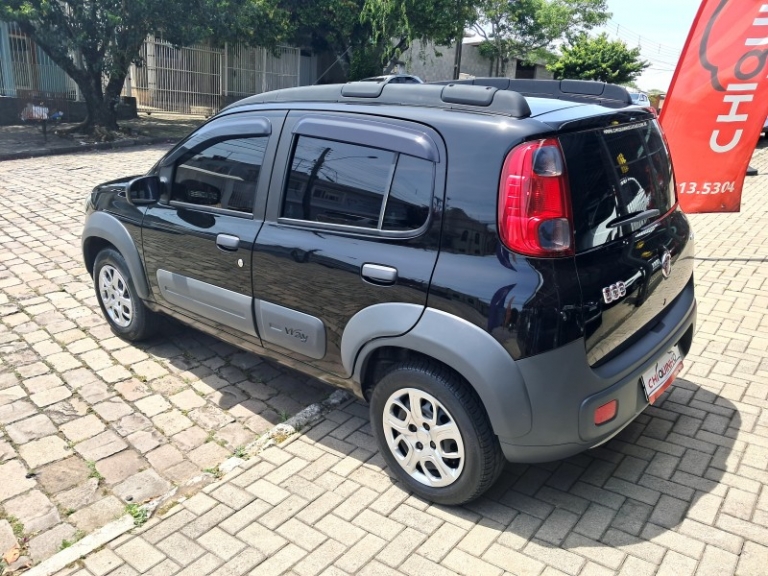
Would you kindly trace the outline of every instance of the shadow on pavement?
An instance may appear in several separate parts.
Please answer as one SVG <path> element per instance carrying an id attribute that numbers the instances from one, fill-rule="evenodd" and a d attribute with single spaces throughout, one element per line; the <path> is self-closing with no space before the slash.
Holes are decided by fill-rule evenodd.
<path id="1" fill-rule="evenodd" d="M 575 549 L 585 557 L 599 556 L 601 564 L 617 569 L 625 557 L 622 550 L 658 565 L 667 548 L 685 545 L 681 534 L 707 540 L 706 530 L 713 524 L 728 484 L 734 480 L 724 479 L 726 472 L 733 469 L 741 455 L 734 453 L 735 438 L 742 424 L 740 413 L 731 402 L 698 386 L 691 381 L 680 378 L 656 405 L 648 408 L 616 437 L 604 445 L 565 460 L 536 465 L 508 464 L 496 484 L 481 498 L 462 507 L 433 506 L 414 497 L 405 502 L 430 510 L 439 510 L 441 518 L 463 522 L 476 522 L 488 532 L 484 538 L 495 544 L 482 553 L 493 555 L 519 550 L 569 573 L 576 573 L 583 558 L 561 552 Z M 376 448 L 369 425 L 366 418 L 356 431 L 345 437 L 338 433 L 318 437 L 321 431 L 309 430 L 306 435 L 328 450 L 348 454 L 381 469 L 396 484 L 380 455 L 370 452 Z M 719 546 L 739 553 L 740 539 L 733 535 L 734 542 L 719 542 Z M 362 418 L 367 407 L 357 403 L 355 412 Z M 702 543 L 691 540 L 692 545 L 704 548 Z M 494 551 L 496 544 L 506 548 Z M 670 529 L 678 533 L 669 537 Z"/>

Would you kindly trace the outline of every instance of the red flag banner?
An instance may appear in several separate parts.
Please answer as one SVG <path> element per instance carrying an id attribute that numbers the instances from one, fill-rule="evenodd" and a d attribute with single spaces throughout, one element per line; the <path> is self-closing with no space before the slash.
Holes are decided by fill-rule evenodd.
<path id="1" fill-rule="evenodd" d="M 688 37 L 661 112 L 660 121 L 666 134 L 674 163 L 679 202 L 686 212 L 739 212 L 745 174 L 768 112 L 768 2 L 764 0 L 703 0 Z"/>

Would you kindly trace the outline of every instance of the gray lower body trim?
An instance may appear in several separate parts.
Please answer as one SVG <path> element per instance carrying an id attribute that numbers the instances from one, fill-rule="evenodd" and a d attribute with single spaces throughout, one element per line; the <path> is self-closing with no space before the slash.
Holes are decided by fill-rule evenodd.
<path id="1" fill-rule="evenodd" d="M 326 332 L 324 323 L 316 317 L 285 307 L 265 301 L 255 300 L 256 319 L 260 334 L 263 340 L 314 359 L 322 359 L 326 352 Z"/>
<path id="2" fill-rule="evenodd" d="M 103 239 L 113 245 L 126 261 L 133 284 L 140 298 L 149 299 L 150 293 L 142 262 L 136 245 L 123 224 L 114 216 L 105 212 L 92 212 L 87 216 L 81 237 L 84 257 L 87 258 L 86 249 L 88 242 L 95 238 Z"/>
<path id="3" fill-rule="evenodd" d="M 156 274 L 161 295 L 171 304 L 222 325 L 244 332 L 256 335 L 255 326 L 252 309 L 252 297 L 222 288 L 178 274 L 160 269 Z"/>

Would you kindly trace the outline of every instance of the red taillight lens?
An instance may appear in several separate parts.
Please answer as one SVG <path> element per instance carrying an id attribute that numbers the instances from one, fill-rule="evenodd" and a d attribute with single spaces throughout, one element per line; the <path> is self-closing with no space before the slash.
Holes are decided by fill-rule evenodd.
<path id="1" fill-rule="evenodd" d="M 500 184 L 498 207 L 499 233 L 503 243 L 512 251 L 529 256 L 549 257 L 573 254 L 573 238 L 570 200 L 562 153 L 557 140 L 547 139 L 523 144 L 510 151 L 504 163 Z"/>
<path id="2" fill-rule="evenodd" d="M 599 426 L 612 420 L 616 416 L 617 412 L 618 402 L 614 399 L 596 409 L 594 415 L 594 423 Z"/>

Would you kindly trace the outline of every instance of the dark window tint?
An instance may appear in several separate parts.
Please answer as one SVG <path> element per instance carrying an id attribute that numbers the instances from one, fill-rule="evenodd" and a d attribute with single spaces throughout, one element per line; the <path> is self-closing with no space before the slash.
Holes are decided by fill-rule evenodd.
<path id="1" fill-rule="evenodd" d="M 602 245 L 631 233 L 648 223 L 640 222 L 616 226 L 614 220 L 626 215 L 656 209 L 662 214 L 666 213 L 674 203 L 674 188 L 668 154 L 655 122 L 648 121 L 629 128 L 624 126 L 565 135 L 560 138 L 566 160 L 574 215 L 576 250 L 582 251 Z"/>
<path id="2" fill-rule="evenodd" d="M 400 155 L 397 164 L 394 177 L 384 213 L 383 230 L 411 230 L 420 228 L 426 221 L 429 215 L 432 196 L 433 178 L 432 162 L 405 155 Z"/>
<path id="3" fill-rule="evenodd" d="M 269 137 L 255 137 L 228 140 L 219 142 L 197 153 L 178 164 L 175 173 L 171 199 L 176 201 L 249 213 L 253 211 L 256 189 L 267 143 Z"/>
<path id="4" fill-rule="evenodd" d="M 309 137 L 300 136 L 296 142 L 281 217 L 299 220 L 376 229 L 407 231 L 420 228 L 427 220 L 431 203 L 433 180 L 433 164 L 427 161 L 379 149 Z"/>

